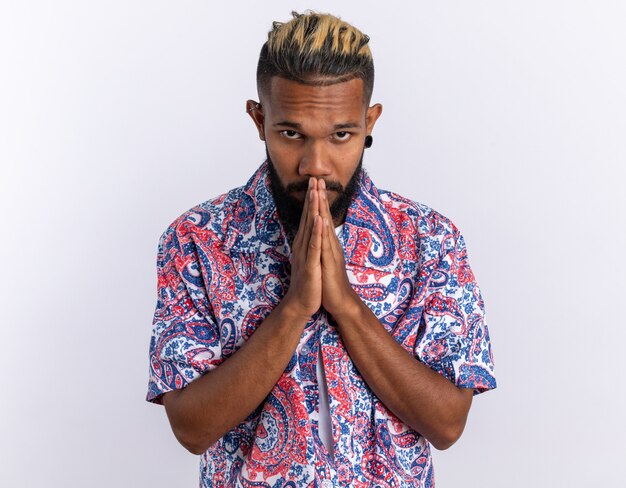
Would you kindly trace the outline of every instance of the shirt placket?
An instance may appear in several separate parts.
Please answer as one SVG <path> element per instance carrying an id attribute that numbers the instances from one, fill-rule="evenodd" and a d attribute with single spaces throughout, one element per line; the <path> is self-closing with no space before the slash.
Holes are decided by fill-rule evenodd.
<path id="1" fill-rule="evenodd" d="M 316 486 L 324 488 L 336 486 L 337 475 L 331 450 L 326 448 L 322 440 L 322 436 L 320 432 L 320 426 L 319 419 L 321 415 L 321 401 L 320 397 L 321 391 L 321 385 L 318 384 L 318 435 L 315 464 L 316 462 Z M 317 355 L 321 355 L 322 376 L 321 380 L 326 381 L 326 369 L 324 357 L 324 341 L 327 340 L 329 324 L 326 313 L 322 312 L 318 320 L 318 325 L 317 344 L 319 348 L 316 352 L 315 359 L 318 360 Z M 332 416 L 332 406 L 329 410 L 330 419 L 332 450 L 336 449 L 334 442 L 334 436 L 335 428 Z M 331 401 L 330 394 L 326 388 L 329 405 Z"/>

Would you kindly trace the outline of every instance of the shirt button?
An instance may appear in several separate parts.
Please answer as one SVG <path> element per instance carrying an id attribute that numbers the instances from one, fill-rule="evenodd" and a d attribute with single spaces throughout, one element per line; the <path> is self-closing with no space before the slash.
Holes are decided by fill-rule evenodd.
<path id="1" fill-rule="evenodd" d="M 323 480 L 321 484 L 322 488 L 333 488 L 333 484 L 332 482 L 328 480 Z"/>

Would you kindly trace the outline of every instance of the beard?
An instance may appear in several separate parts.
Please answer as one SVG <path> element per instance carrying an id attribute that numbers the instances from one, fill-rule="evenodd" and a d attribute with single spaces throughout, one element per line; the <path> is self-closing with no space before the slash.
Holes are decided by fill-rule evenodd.
<path id="1" fill-rule="evenodd" d="M 276 204 L 279 218 L 290 240 L 294 238 L 299 226 L 304 206 L 304 200 L 297 199 L 294 194 L 308 191 L 308 178 L 302 181 L 283 185 L 277 173 L 266 146 L 266 151 L 270 184 L 270 188 Z M 327 191 L 333 191 L 337 193 L 337 197 L 330 205 L 330 210 L 334 223 L 343 223 L 349 207 L 356 192 L 361 173 L 364 152 L 362 152 L 358 165 L 345 187 L 338 182 L 325 180 Z"/>

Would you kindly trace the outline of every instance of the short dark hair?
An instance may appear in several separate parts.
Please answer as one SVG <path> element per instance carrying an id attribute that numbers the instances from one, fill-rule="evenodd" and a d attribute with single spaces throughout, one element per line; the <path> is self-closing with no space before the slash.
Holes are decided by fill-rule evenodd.
<path id="1" fill-rule="evenodd" d="M 323 86 L 359 78 L 363 80 L 365 102 L 369 104 L 373 88 L 374 78 L 374 68 L 372 55 L 368 44 L 369 37 L 353 26 L 332 15 L 307 11 L 302 14 L 292 12 L 293 19 L 285 23 L 275 22 L 261 50 L 257 68 L 257 89 L 259 93 L 268 93 L 271 77 L 278 76 L 305 84 Z"/>

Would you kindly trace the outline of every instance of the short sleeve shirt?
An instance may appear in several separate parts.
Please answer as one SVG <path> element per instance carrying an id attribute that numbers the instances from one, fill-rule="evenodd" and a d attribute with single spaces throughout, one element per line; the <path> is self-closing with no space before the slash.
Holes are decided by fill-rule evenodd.
<path id="1" fill-rule="evenodd" d="M 290 362 L 265 401 L 234 429 L 230 431 L 200 456 L 200 485 L 204 487 L 371 487 L 431 487 L 435 485 L 429 442 L 398 419 L 374 394 L 358 372 L 342 342 L 333 318 L 321 309 L 307 324 Z M 150 344 L 148 402 L 161 403 L 163 393 L 182 388 L 218 366 L 240 348 L 284 296 L 289 286 L 290 249 L 270 191 L 266 161 L 255 172 L 247 184 L 190 209 L 174 221 L 160 237 L 157 259 L 158 295 Z M 409 354 L 460 387 L 473 389 L 476 394 L 496 387 L 491 348 L 481 293 L 469 264 L 464 238 L 450 220 L 429 207 L 376 187 L 364 170 L 339 236 L 351 285 L 389 333 Z M 319 433 L 319 388 L 316 369 L 320 353 L 327 385 L 334 456 L 325 448 Z"/>

